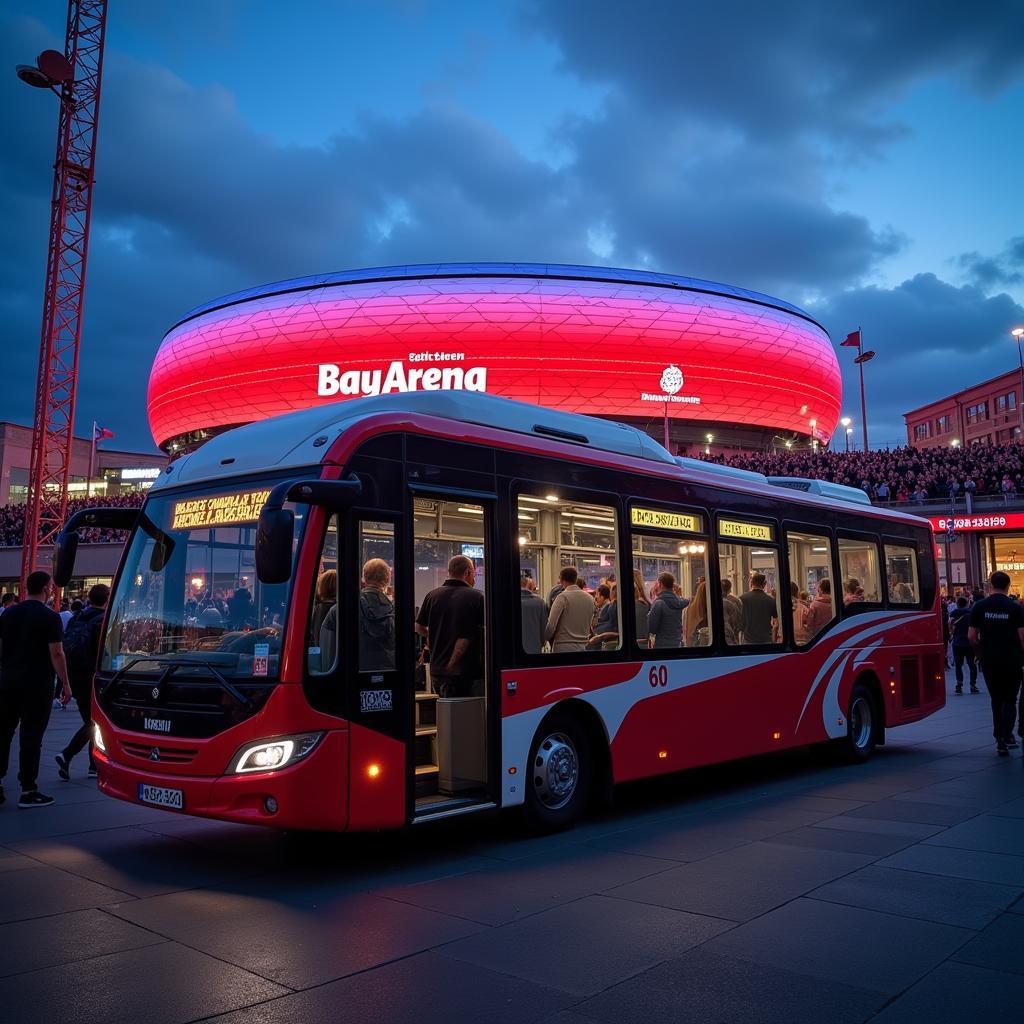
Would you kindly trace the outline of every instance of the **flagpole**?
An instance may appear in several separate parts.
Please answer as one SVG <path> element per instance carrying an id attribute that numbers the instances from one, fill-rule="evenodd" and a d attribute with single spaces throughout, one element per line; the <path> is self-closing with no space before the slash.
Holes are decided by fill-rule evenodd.
<path id="1" fill-rule="evenodd" d="M 866 412 L 866 402 L 865 393 L 863 361 L 858 361 L 860 376 L 860 392 L 862 415 L 863 446 L 865 454 L 869 451 L 868 430 L 868 424 Z M 858 350 L 858 356 L 863 355 L 863 338 L 862 329 L 859 325 L 858 330 L 858 337 L 859 341 Z"/>
<path id="2" fill-rule="evenodd" d="M 96 421 L 93 421 L 91 445 L 89 468 L 89 474 L 86 493 L 87 497 L 90 496 L 90 490 L 95 472 L 96 442 L 96 438 L 97 426 Z"/>

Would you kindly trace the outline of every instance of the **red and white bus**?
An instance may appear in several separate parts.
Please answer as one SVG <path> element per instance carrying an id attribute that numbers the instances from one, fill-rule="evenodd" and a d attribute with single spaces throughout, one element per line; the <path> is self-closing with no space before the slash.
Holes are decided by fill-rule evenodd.
<path id="1" fill-rule="evenodd" d="M 291 414 L 225 432 L 167 467 L 140 510 L 92 509 L 71 518 L 58 546 L 55 576 L 71 574 L 79 525 L 131 528 L 105 624 L 93 709 L 100 790 L 111 796 L 195 815 L 292 829 L 380 829 L 488 808 L 522 805 L 541 826 L 564 827 L 613 784 L 800 745 L 833 742 L 855 760 L 866 759 L 889 728 L 925 717 L 944 705 L 944 657 L 932 536 L 927 520 L 869 506 L 862 492 L 758 475 L 676 457 L 631 427 L 468 392 L 431 392 L 367 398 Z M 485 609 L 478 683 L 466 697 L 439 698 L 421 656 L 415 618 L 425 595 L 443 582 L 455 554 L 472 560 Z M 557 652 L 537 634 L 536 600 L 548 602 L 563 567 L 577 568 L 583 589 L 612 597 L 599 641 Z M 388 566 L 384 651 L 361 644 L 363 566 L 373 558 Z M 650 632 L 649 603 L 667 572 L 687 605 L 671 647 Z"/>

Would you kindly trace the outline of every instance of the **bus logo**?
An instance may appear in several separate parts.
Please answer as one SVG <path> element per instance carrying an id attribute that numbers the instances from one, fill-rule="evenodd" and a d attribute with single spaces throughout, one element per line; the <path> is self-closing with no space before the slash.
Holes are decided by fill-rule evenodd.
<path id="1" fill-rule="evenodd" d="M 360 691 L 360 711 L 365 713 L 369 712 L 388 711 L 393 710 L 393 691 L 389 689 L 382 690 L 368 690 Z"/>

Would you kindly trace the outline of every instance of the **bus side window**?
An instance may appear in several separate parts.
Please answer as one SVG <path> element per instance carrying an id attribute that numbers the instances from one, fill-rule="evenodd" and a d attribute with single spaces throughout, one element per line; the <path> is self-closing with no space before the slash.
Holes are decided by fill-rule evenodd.
<path id="1" fill-rule="evenodd" d="M 331 672 L 337 660 L 339 611 L 338 604 L 338 516 L 330 517 L 324 538 L 311 609 L 307 639 L 307 671 L 312 675 L 322 675 Z"/>
<path id="2" fill-rule="evenodd" d="M 866 603 L 876 604 L 882 602 L 882 593 L 879 562 L 878 545 L 872 541 L 840 537 L 838 542 L 840 570 L 842 584 L 843 604 L 847 614 L 857 612 L 859 604 Z"/>
<path id="3" fill-rule="evenodd" d="M 359 525 L 359 554 L 360 572 L 358 606 L 359 672 L 380 672 L 393 670 L 395 666 L 395 612 L 393 582 L 395 565 L 395 547 L 394 526 L 388 522 L 361 521 Z"/>
<path id="4" fill-rule="evenodd" d="M 830 537 L 787 531 L 786 542 L 789 565 L 790 593 L 794 639 L 797 646 L 803 646 L 809 643 L 835 619 L 834 568 L 832 564 Z"/>
<path id="5" fill-rule="evenodd" d="M 771 645 L 781 643 L 783 634 L 779 610 L 778 589 L 780 579 L 778 549 L 773 545 L 719 542 L 720 590 L 719 598 L 722 603 L 726 644 L 730 646 L 743 645 Z"/>
<path id="6" fill-rule="evenodd" d="M 525 654 L 579 652 L 587 655 L 621 648 L 616 509 L 612 507 L 575 501 L 555 493 L 518 495 L 516 518 L 518 532 L 521 642 Z"/>
<path id="7" fill-rule="evenodd" d="M 634 607 L 636 616 L 636 643 L 641 648 L 709 647 L 712 642 L 712 625 L 707 588 L 707 537 L 670 533 L 642 533 L 634 530 L 632 537 Z"/>
<path id="8" fill-rule="evenodd" d="M 918 604 L 920 600 L 920 589 L 918 578 L 916 552 L 913 547 L 886 544 L 884 548 L 886 563 L 886 574 L 890 604 Z"/>

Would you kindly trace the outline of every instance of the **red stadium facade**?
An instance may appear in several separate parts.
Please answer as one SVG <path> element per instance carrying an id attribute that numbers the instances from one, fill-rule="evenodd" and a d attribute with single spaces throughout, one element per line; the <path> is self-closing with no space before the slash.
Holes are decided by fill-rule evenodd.
<path id="1" fill-rule="evenodd" d="M 667 415 L 674 448 L 704 447 L 710 432 L 715 447 L 767 448 L 773 444 L 827 442 L 840 415 L 841 381 L 835 353 L 824 329 L 799 308 L 769 296 L 694 279 L 603 268 L 509 264 L 463 264 L 380 269 L 286 281 L 229 296 L 192 311 L 165 336 L 152 369 L 148 397 L 150 425 L 156 442 L 167 451 L 190 446 L 223 429 L 298 409 L 381 393 L 462 388 L 636 424 L 660 438 Z"/>

